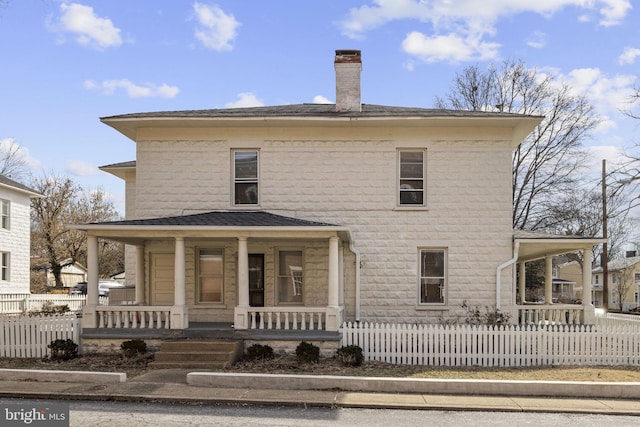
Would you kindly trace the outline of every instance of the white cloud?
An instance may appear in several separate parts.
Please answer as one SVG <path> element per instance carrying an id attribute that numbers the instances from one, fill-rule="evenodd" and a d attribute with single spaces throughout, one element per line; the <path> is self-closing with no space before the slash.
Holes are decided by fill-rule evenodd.
<path id="1" fill-rule="evenodd" d="M 103 95 L 111 95 L 118 89 L 124 89 L 130 98 L 154 97 L 167 98 L 174 98 L 179 92 L 179 88 L 175 86 L 170 86 L 164 83 L 160 85 L 149 83 L 145 83 L 142 85 L 135 84 L 127 79 L 121 79 L 117 80 L 108 80 L 98 83 L 92 80 L 86 80 L 83 86 L 87 89 L 100 91 Z"/>
<path id="2" fill-rule="evenodd" d="M 121 45 L 123 41 L 120 35 L 120 29 L 114 26 L 110 19 L 98 17 L 94 12 L 92 7 L 83 5 L 78 3 L 62 3 L 60 6 L 61 13 L 59 18 L 51 27 L 52 30 L 61 34 L 68 33 L 72 34 L 78 44 L 100 50 L 111 47 L 117 47 Z"/>
<path id="3" fill-rule="evenodd" d="M 640 49 L 638 48 L 625 47 L 624 51 L 623 52 L 619 57 L 617 62 L 621 65 L 629 64 L 633 64 L 638 56 L 640 56 Z"/>
<path id="4" fill-rule="evenodd" d="M 536 49 L 540 49 L 546 46 L 546 34 L 540 31 L 536 31 L 530 35 L 526 42 L 528 46 L 529 46 Z"/>
<path id="5" fill-rule="evenodd" d="M 232 43 L 237 35 L 237 30 L 241 25 L 232 14 L 225 13 L 221 8 L 216 5 L 207 5 L 196 2 L 193 6 L 198 24 L 198 26 L 195 31 L 195 35 L 198 40 L 202 42 L 205 47 L 218 51 L 224 51 L 233 49 Z"/>
<path id="6" fill-rule="evenodd" d="M 599 13 L 601 18 L 599 24 L 603 26 L 617 25 L 625 18 L 631 7 L 629 0 L 495 0 L 489 1 L 467 0 L 371 0 L 370 4 L 350 9 L 346 18 L 337 23 L 344 35 L 355 39 L 362 38 L 365 33 L 394 20 L 417 20 L 423 25 L 429 25 L 428 36 L 426 31 L 414 31 L 402 42 L 406 52 L 428 62 L 441 61 L 461 61 L 476 60 L 480 58 L 494 58 L 500 45 L 484 40 L 496 34 L 496 24 L 500 18 L 514 16 L 524 13 L 533 13 L 548 17 L 563 9 L 571 7 L 582 12 Z M 527 42 L 533 47 L 538 48 L 544 46 L 544 39 L 538 34 Z M 583 19 L 586 13 L 575 19 Z M 454 51 L 462 48 L 462 52 Z"/>
<path id="7" fill-rule="evenodd" d="M 313 98 L 313 103 L 316 104 L 332 104 L 335 103 L 325 97 L 320 95 L 318 95 Z"/>
<path id="8" fill-rule="evenodd" d="M 255 107 L 264 106 L 263 101 L 259 99 L 252 93 L 247 92 L 243 92 L 238 94 L 238 100 L 225 104 L 225 108 L 238 108 Z"/>
<path id="9" fill-rule="evenodd" d="M 67 162 L 65 168 L 66 172 L 76 176 L 89 176 L 94 175 L 98 173 L 98 168 L 95 166 L 85 162 L 78 160 L 71 160 Z"/>
<path id="10" fill-rule="evenodd" d="M 13 138 L 5 138 L 0 140 L 0 158 L 9 153 L 15 153 L 15 156 L 26 165 L 26 167 L 33 170 L 41 167 L 41 162 L 35 158 L 31 156 L 29 150 L 25 147 L 17 144 Z"/>

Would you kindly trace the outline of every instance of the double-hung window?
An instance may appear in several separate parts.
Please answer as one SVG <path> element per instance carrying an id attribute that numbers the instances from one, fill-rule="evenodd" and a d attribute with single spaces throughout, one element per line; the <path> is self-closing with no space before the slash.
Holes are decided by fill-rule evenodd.
<path id="1" fill-rule="evenodd" d="M 198 302 L 206 302 L 223 303 L 224 279 L 224 253 L 222 249 L 200 249 L 198 252 Z"/>
<path id="2" fill-rule="evenodd" d="M 447 277 L 446 279 L 446 251 L 443 249 L 421 249 L 419 253 L 420 263 L 420 293 L 419 298 L 420 304 L 444 304 L 445 302 Z"/>
<path id="3" fill-rule="evenodd" d="M 9 200 L 0 199 L 0 228 L 8 230 L 10 227 L 10 204 Z"/>
<path id="4" fill-rule="evenodd" d="M 278 250 L 277 272 L 278 288 L 278 302 L 286 304 L 299 304 L 303 302 L 304 281 L 303 270 L 303 252 L 299 250 Z"/>
<path id="5" fill-rule="evenodd" d="M 425 150 L 400 150 L 398 153 L 398 177 L 399 181 L 398 190 L 398 202 L 399 206 L 425 206 Z"/>
<path id="6" fill-rule="evenodd" d="M 10 254 L 7 252 L 0 252 L 0 281 L 9 281 L 9 272 L 10 274 L 9 266 L 9 262 Z"/>
<path id="7" fill-rule="evenodd" d="M 234 194 L 234 205 L 259 205 L 259 152 L 256 150 L 233 150 L 233 172 L 234 186 L 233 190 Z"/>

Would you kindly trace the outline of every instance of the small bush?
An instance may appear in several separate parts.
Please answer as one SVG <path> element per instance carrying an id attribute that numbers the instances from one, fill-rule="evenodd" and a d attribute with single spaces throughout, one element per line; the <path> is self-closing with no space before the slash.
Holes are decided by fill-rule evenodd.
<path id="1" fill-rule="evenodd" d="M 296 355 L 298 362 L 303 363 L 318 363 L 320 358 L 320 351 L 319 347 L 311 343 L 308 343 L 303 341 L 297 346 L 296 351 Z"/>
<path id="2" fill-rule="evenodd" d="M 125 357 L 133 357 L 140 354 L 145 354 L 147 351 L 147 346 L 144 340 L 138 339 L 132 339 L 134 340 L 125 341 L 121 343 L 121 348 Z"/>
<path id="3" fill-rule="evenodd" d="M 71 311 L 68 305 L 54 305 L 54 303 L 50 301 L 45 301 L 39 310 L 32 310 L 28 313 L 30 316 L 39 315 L 43 315 L 47 316 L 63 314 Z"/>
<path id="4" fill-rule="evenodd" d="M 465 311 L 466 315 L 465 323 L 469 325 L 479 326 L 480 325 L 496 326 L 509 324 L 511 318 L 511 314 L 501 312 L 500 310 L 495 308 L 485 307 L 485 311 L 483 312 L 476 306 L 474 307 L 468 306 L 466 299 L 461 306 Z"/>
<path id="5" fill-rule="evenodd" d="M 361 347 L 354 345 L 350 345 L 348 346 L 344 346 L 339 348 L 336 353 L 336 358 L 345 366 L 361 366 L 364 360 L 363 352 Z"/>
<path id="6" fill-rule="evenodd" d="M 263 360 L 269 360 L 274 358 L 274 351 L 272 347 L 268 345 L 254 344 L 247 348 L 246 355 L 246 360 L 252 361 Z"/>
<path id="7" fill-rule="evenodd" d="M 51 342 L 48 347 L 51 351 L 50 358 L 53 360 L 68 360 L 77 357 L 78 353 L 78 346 L 73 340 L 69 339 L 58 339 Z"/>

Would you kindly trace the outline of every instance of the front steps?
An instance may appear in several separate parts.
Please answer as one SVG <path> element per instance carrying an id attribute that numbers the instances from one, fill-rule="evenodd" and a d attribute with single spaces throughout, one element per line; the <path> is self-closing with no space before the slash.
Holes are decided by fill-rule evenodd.
<path id="1" fill-rule="evenodd" d="M 243 342 L 239 340 L 172 340 L 162 341 L 159 349 L 154 356 L 154 361 L 149 365 L 155 368 L 181 368 L 190 369 L 213 370 L 223 368 L 229 366 L 241 358 L 243 354 Z"/>

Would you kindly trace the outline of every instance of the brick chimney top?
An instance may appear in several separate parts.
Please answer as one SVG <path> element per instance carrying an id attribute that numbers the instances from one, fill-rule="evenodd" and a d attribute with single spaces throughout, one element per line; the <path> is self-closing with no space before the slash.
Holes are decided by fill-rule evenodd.
<path id="1" fill-rule="evenodd" d="M 341 112 L 361 112 L 361 107 L 360 77 L 362 68 L 361 54 L 361 50 L 336 50 L 334 64 L 336 75 L 336 111 Z"/>

